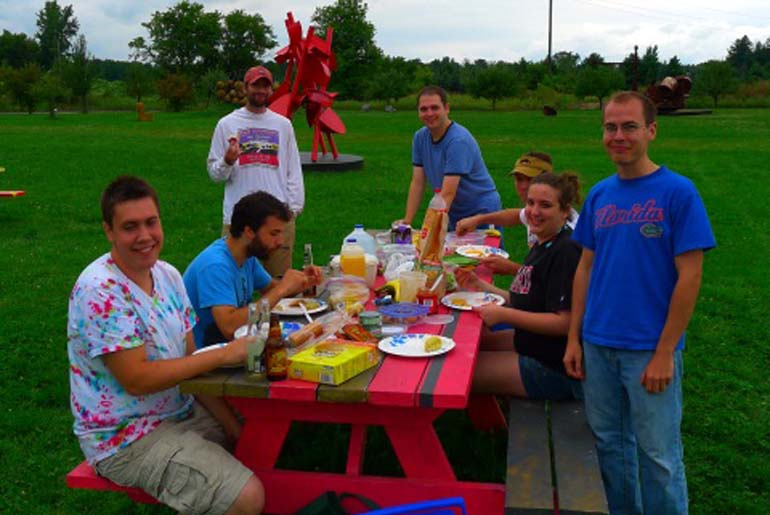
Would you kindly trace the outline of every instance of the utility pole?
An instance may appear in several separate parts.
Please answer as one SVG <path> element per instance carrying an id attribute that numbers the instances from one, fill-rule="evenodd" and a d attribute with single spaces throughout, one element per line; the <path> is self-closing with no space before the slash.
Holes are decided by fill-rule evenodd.
<path id="1" fill-rule="evenodd" d="M 553 72 L 552 59 L 552 8 L 553 0 L 549 0 L 549 15 L 548 38 L 548 68 L 550 72 Z"/>
<path id="2" fill-rule="evenodd" d="M 637 91 L 639 84 L 639 66 L 638 49 L 638 45 L 634 45 L 634 55 L 632 71 L 633 80 L 632 81 L 632 87 L 633 91 Z"/>

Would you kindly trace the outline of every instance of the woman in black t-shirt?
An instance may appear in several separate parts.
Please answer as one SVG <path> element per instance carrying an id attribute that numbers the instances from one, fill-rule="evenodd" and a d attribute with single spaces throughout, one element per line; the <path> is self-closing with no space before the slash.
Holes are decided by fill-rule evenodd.
<path id="1" fill-rule="evenodd" d="M 528 190 L 525 211 L 530 230 L 537 238 L 537 244 L 533 246 L 507 292 L 481 280 L 472 272 L 459 272 L 457 277 L 460 285 L 467 289 L 487 291 L 502 295 L 507 301 L 505 306 L 488 304 L 477 309 L 485 324 L 478 358 L 473 380 L 473 391 L 480 393 L 506 394 L 537 399 L 559 399 L 582 398 L 580 382 L 568 377 L 562 363 L 570 320 L 570 309 L 573 277 L 581 254 L 580 246 L 571 239 L 571 230 L 565 225 L 572 208 L 579 200 L 579 183 L 576 175 L 566 172 L 560 175 L 546 173 L 534 178 Z M 515 329 L 493 332 L 488 329 L 499 324 L 507 324 Z"/>

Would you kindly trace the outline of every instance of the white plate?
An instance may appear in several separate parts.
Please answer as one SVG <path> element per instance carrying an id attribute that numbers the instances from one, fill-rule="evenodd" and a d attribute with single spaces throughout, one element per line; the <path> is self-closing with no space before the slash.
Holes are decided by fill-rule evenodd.
<path id="1" fill-rule="evenodd" d="M 300 322 L 282 320 L 280 323 L 282 331 L 282 336 L 284 339 L 289 335 L 294 332 L 300 329 L 304 324 Z M 239 327 L 234 333 L 233 339 L 237 339 L 246 336 L 248 328 L 248 324 Z"/>
<path id="2" fill-rule="evenodd" d="M 303 315 L 303 311 L 299 305 L 300 302 L 305 302 L 309 315 L 323 311 L 328 307 L 327 303 L 321 300 L 317 299 L 291 298 L 286 298 L 281 300 L 272 308 L 272 312 L 275 312 L 281 315 Z M 317 305 L 314 307 L 310 306 Z"/>
<path id="3" fill-rule="evenodd" d="M 201 354 L 209 351 L 221 348 L 228 344 L 225 342 L 220 343 L 209 345 L 211 346 L 204 347 L 193 352 L 193 355 Z M 243 364 L 236 364 L 232 365 L 225 365 L 221 368 L 238 368 L 243 366 Z"/>
<path id="4" fill-rule="evenodd" d="M 466 311 L 469 311 L 476 307 L 492 302 L 498 305 L 504 305 L 505 299 L 501 296 L 493 293 L 479 292 L 465 292 L 456 292 L 446 295 L 441 299 L 441 303 L 449 308 Z"/>
<path id="5" fill-rule="evenodd" d="M 379 342 L 378 346 L 381 351 L 387 353 L 404 357 L 429 357 L 443 354 L 455 347 L 455 343 L 452 339 L 437 335 L 423 334 L 403 334 L 385 338 Z M 435 351 L 429 352 L 425 352 L 424 347 L 424 340 L 435 335 L 442 340 L 442 347 Z"/>
<path id="6" fill-rule="evenodd" d="M 462 256 L 479 260 L 494 255 L 498 255 L 507 259 L 510 255 L 505 251 L 499 248 L 483 245 L 466 245 L 458 247 L 455 251 L 456 253 Z"/>

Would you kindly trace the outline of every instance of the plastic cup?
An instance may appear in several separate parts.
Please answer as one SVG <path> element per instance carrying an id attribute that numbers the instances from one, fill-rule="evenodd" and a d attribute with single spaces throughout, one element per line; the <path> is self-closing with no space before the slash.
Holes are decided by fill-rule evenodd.
<path id="1" fill-rule="evenodd" d="M 400 293 L 399 302 L 415 302 L 418 291 L 425 286 L 427 280 L 427 276 L 425 273 L 416 271 L 403 271 L 399 273 Z"/>

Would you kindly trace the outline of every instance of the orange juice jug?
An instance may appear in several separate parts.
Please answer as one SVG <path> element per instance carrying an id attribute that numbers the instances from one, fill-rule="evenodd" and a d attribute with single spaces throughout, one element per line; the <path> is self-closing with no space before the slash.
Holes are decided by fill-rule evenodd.
<path id="1" fill-rule="evenodd" d="M 358 276 L 364 278 L 366 277 L 366 264 L 364 251 L 362 247 L 358 245 L 355 239 L 349 238 L 342 247 L 340 255 L 340 266 L 343 274 Z"/>

